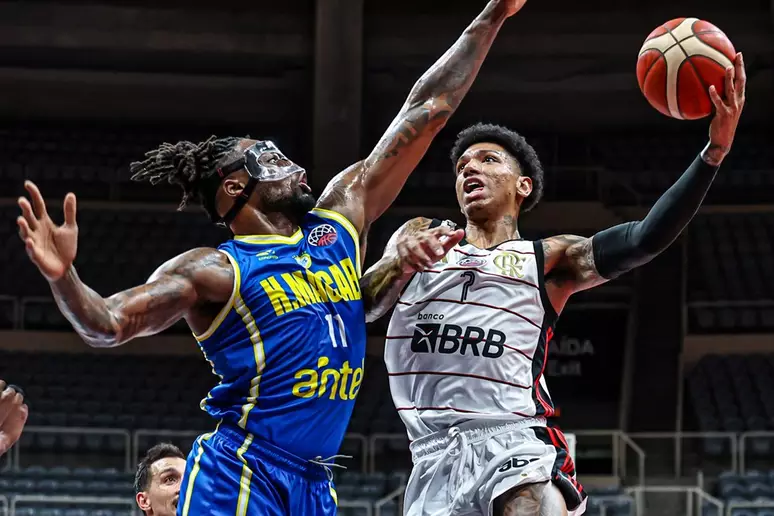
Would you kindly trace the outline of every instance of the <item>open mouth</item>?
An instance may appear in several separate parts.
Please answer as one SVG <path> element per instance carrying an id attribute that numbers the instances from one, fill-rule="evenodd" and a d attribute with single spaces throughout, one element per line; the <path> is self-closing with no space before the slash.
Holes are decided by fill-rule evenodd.
<path id="1" fill-rule="evenodd" d="M 465 180 L 463 184 L 463 189 L 464 193 L 468 194 L 483 189 L 483 185 L 481 181 L 475 178 L 470 178 Z"/>

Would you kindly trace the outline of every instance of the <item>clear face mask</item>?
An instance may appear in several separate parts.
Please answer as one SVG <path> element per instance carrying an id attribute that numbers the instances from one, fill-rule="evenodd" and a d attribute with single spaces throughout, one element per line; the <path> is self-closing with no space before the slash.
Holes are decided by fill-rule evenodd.
<path id="1" fill-rule="evenodd" d="M 225 215 L 212 221 L 222 226 L 226 226 L 230 223 L 245 204 L 258 183 L 278 181 L 295 174 L 305 173 L 305 169 L 289 160 L 271 140 L 257 142 L 246 150 L 243 157 L 217 170 L 217 176 L 221 182 L 232 173 L 244 168 L 250 177 L 242 192 L 235 200 L 233 205 Z"/>
<path id="2" fill-rule="evenodd" d="M 286 178 L 292 175 L 305 172 L 303 168 L 289 160 L 272 141 L 259 141 L 245 151 L 245 167 L 251 177 L 260 182 L 265 182 L 278 181 Z"/>

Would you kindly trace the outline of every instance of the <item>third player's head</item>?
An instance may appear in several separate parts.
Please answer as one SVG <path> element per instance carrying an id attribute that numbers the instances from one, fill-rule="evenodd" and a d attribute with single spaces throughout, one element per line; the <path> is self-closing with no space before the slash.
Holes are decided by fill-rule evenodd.
<path id="1" fill-rule="evenodd" d="M 147 180 L 154 184 L 164 181 L 182 186 L 184 193 L 180 208 L 184 208 L 191 200 L 198 201 L 214 222 L 229 225 L 243 211 L 254 210 L 267 217 L 278 214 L 297 222 L 315 205 L 315 199 L 306 181 L 305 171 L 286 157 L 271 141 L 263 141 L 232 137 L 211 139 L 198 143 L 183 141 L 174 145 L 166 144 L 146 154 L 146 160 L 131 164 L 132 179 L 138 181 Z"/>
<path id="2" fill-rule="evenodd" d="M 179 448 L 169 443 L 161 443 L 150 448 L 140 462 L 136 471 L 135 482 L 136 502 L 145 515 L 152 516 L 175 516 L 179 501 L 181 484 L 186 464 L 185 456 Z"/>
<path id="3" fill-rule="evenodd" d="M 463 213 L 468 221 L 479 224 L 495 221 L 507 216 L 515 217 L 533 208 L 542 197 L 544 177 L 542 166 L 535 151 L 520 134 L 500 126 L 479 123 L 460 132 L 451 153 L 451 159 L 455 169 L 457 199 Z"/>

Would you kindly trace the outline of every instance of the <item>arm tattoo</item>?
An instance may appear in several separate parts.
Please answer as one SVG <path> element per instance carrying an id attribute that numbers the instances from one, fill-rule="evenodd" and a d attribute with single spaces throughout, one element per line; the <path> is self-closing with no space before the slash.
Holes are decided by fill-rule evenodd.
<path id="1" fill-rule="evenodd" d="M 443 93 L 437 98 L 433 98 L 421 104 L 406 111 L 404 116 L 399 118 L 384 136 L 376 150 L 373 165 L 391 158 L 398 157 L 403 149 L 410 146 L 415 140 L 424 135 L 426 129 L 437 126 L 436 122 L 440 121 L 444 123 L 450 118 L 456 108 L 450 104 L 449 94 Z"/>
<path id="2" fill-rule="evenodd" d="M 400 155 L 401 150 L 430 131 L 438 131 L 453 114 L 470 88 L 500 28 L 505 20 L 505 8 L 503 0 L 492 0 L 449 50 L 425 72 L 412 89 L 403 110 L 383 138 L 374 153 L 374 162 L 382 161 Z"/>
<path id="3" fill-rule="evenodd" d="M 702 151 L 701 156 L 706 163 L 712 166 L 718 167 L 730 150 L 728 147 L 710 142 L 706 148 Z"/>
<path id="4" fill-rule="evenodd" d="M 199 299 L 218 301 L 233 283 L 234 272 L 224 255 L 212 249 L 196 249 L 170 261 L 159 269 L 146 284 L 116 294 L 106 299 L 83 283 L 73 268 L 59 280 L 50 285 L 57 305 L 79 334 L 90 345 L 96 347 L 110 347 L 119 345 L 136 337 L 154 334 L 164 330 L 186 315 Z"/>
<path id="5" fill-rule="evenodd" d="M 403 288 L 412 277 L 414 273 L 405 273 L 399 255 L 397 242 L 400 237 L 407 236 L 428 229 L 432 220 L 420 217 L 409 221 L 394 233 L 387 245 L 383 256 L 379 261 L 369 268 L 361 279 L 360 284 L 366 311 L 366 318 L 368 322 L 372 322 L 385 315 L 397 301 Z"/>
<path id="6" fill-rule="evenodd" d="M 412 89 L 402 109 L 366 159 L 351 169 L 352 173 L 339 174 L 328 186 L 319 199 L 319 206 L 337 211 L 351 220 L 358 229 L 377 219 L 392 204 L 408 178 L 422 159 L 436 134 L 441 130 L 458 107 L 471 86 L 499 30 L 507 16 L 506 0 L 490 0 L 486 7 L 448 51 L 425 72 Z"/>
<path id="7" fill-rule="evenodd" d="M 544 255 L 544 271 L 546 275 L 546 281 L 550 281 L 554 285 L 562 289 L 569 288 L 573 291 L 583 290 L 607 281 L 600 276 L 596 269 L 593 250 L 592 239 L 573 235 L 560 235 L 543 240 L 542 244 Z"/>

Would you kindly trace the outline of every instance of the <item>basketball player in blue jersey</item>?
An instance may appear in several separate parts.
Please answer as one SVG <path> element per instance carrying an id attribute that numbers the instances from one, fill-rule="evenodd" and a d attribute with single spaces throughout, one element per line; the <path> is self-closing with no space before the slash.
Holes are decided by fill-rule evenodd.
<path id="1" fill-rule="evenodd" d="M 215 431 L 197 438 L 188 460 L 177 513 L 184 515 L 334 515 L 336 500 L 327 461 L 339 450 L 363 376 L 366 330 L 359 281 L 364 236 L 371 223 L 389 207 L 410 174 L 469 89 L 503 22 L 521 8 L 526 0 L 491 0 L 458 40 L 416 83 L 403 107 L 369 156 L 335 176 L 316 202 L 302 168 L 287 158 L 272 142 L 233 138 L 166 144 L 147 154 L 145 161 L 132 164 L 133 179 L 176 183 L 184 189 L 183 205 L 196 199 L 214 222 L 228 226 L 236 237 L 216 249 L 196 248 L 166 262 L 142 285 L 105 298 L 81 282 L 73 266 L 77 248 L 76 199 L 72 193 L 64 197 L 65 224 L 57 227 L 48 216 L 43 198 L 35 184 L 25 183 L 31 200 L 20 198 L 19 230 L 29 256 L 49 282 L 58 306 L 84 340 L 93 347 L 115 347 L 137 337 L 158 333 L 184 317 L 220 381 L 201 404 L 218 423 Z"/>

